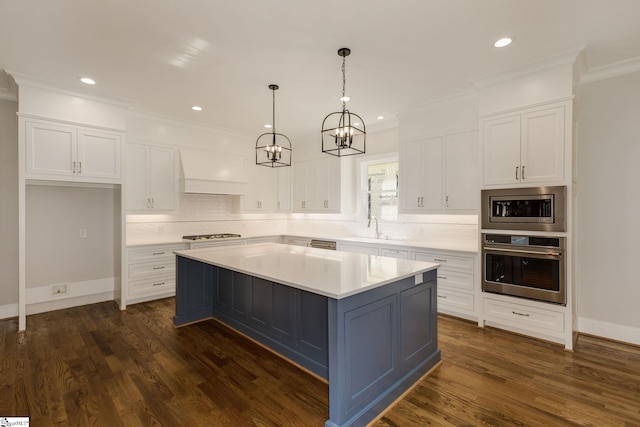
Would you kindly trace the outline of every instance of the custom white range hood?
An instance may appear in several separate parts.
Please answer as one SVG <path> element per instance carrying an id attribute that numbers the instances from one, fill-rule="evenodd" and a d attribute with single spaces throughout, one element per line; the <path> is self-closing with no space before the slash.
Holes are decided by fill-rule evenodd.
<path id="1" fill-rule="evenodd" d="M 180 154 L 182 166 L 183 190 L 186 193 L 243 195 L 247 193 L 248 186 L 242 157 L 229 154 L 190 148 L 180 148 Z"/>

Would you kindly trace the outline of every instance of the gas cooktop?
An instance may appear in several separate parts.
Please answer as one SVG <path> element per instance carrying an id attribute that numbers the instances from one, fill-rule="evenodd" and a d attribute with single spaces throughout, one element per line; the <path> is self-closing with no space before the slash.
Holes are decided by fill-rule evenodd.
<path id="1" fill-rule="evenodd" d="M 219 233 L 217 234 L 209 234 L 197 235 L 183 236 L 183 240 L 195 241 L 210 240 L 230 238 L 236 238 L 242 236 L 238 234 L 224 233 Z"/>

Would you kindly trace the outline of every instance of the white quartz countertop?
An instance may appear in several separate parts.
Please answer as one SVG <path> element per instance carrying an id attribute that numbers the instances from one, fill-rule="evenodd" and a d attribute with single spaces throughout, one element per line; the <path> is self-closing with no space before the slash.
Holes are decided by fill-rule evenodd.
<path id="1" fill-rule="evenodd" d="M 353 295 L 409 277 L 413 277 L 437 268 L 440 264 L 418 261 L 391 258 L 386 257 L 273 243 L 256 243 L 258 244 L 206 248 L 176 251 L 178 255 L 286 285 L 332 298 L 339 299 Z"/>
<path id="2" fill-rule="evenodd" d="M 306 239 L 318 239 L 349 243 L 370 244 L 378 246 L 423 249 L 443 250 L 459 252 L 474 253 L 478 253 L 478 247 L 477 240 L 472 241 L 451 239 L 434 242 L 427 242 L 419 240 L 376 239 L 361 237 L 339 237 L 323 235 L 308 235 L 286 234 L 282 236 Z M 139 236 L 127 239 L 127 246 L 131 247 L 166 244 L 188 244 L 188 242 L 179 237 L 165 236 Z M 221 239 L 218 241 L 245 240 L 255 238 L 270 237 L 270 235 L 244 235 L 240 238 Z"/>

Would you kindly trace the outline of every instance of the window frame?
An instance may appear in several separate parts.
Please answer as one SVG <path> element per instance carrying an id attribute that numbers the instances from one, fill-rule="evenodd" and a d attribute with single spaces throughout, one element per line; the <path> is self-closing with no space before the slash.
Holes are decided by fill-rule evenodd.
<path id="1" fill-rule="evenodd" d="M 398 174 L 400 174 L 399 156 L 399 152 L 393 152 L 368 156 L 358 160 L 358 190 L 357 205 L 358 217 L 362 220 L 368 220 L 368 197 L 369 192 L 368 187 L 368 168 L 370 165 L 382 163 L 394 162 L 398 163 Z M 398 195 L 398 217 L 394 220 L 376 218 L 382 223 L 395 223 L 399 222 L 399 193 Z M 400 190 L 398 187 L 398 194 Z"/>

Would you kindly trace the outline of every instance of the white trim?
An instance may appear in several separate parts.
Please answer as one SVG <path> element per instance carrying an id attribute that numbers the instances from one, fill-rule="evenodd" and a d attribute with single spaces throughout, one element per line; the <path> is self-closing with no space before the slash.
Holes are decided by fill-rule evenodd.
<path id="1" fill-rule="evenodd" d="M 115 289 L 115 278 L 111 278 L 97 279 L 78 282 L 52 284 L 36 287 L 26 288 L 26 305 L 51 302 L 80 297 L 84 297 L 109 292 L 113 293 Z M 63 294 L 52 294 L 52 286 L 66 286 L 67 292 Z"/>
<path id="2" fill-rule="evenodd" d="M 606 322 L 585 318 L 578 318 L 578 332 L 618 341 L 626 342 L 631 344 L 640 345 L 640 328 Z"/>
<path id="3" fill-rule="evenodd" d="M 567 51 L 527 65 L 502 72 L 492 74 L 469 80 L 469 82 L 477 89 L 482 89 L 506 81 L 556 68 L 562 66 L 574 64 L 578 56 L 586 46 L 582 46 L 575 49 Z"/>
<path id="4" fill-rule="evenodd" d="M 0 319 L 5 319 L 15 317 L 17 317 L 19 312 L 18 307 L 19 307 L 18 303 L 12 303 L 14 304 L 9 304 L 1 306 L 0 307 Z"/>
<path id="5" fill-rule="evenodd" d="M 128 108 L 135 103 L 132 100 L 103 96 L 88 95 L 88 94 L 76 91 L 68 90 L 57 87 L 54 83 L 45 81 L 20 73 L 5 69 L 6 73 L 12 76 L 17 85 L 41 89 L 51 92 L 66 95 L 72 96 L 108 104 L 119 107 Z"/>
<path id="6" fill-rule="evenodd" d="M 640 71 L 640 57 L 636 57 L 603 66 L 595 67 L 590 69 L 581 76 L 578 84 L 580 85 L 606 79 L 632 73 L 635 72 Z"/>

